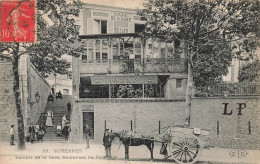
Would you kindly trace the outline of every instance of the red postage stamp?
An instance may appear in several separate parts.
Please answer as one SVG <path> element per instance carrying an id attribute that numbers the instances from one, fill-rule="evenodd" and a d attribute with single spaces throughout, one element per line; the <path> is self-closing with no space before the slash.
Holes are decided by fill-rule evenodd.
<path id="1" fill-rule="evenodd" d="M 2 1 L 1 2 L 1 41 L 4 42 L 34 42 L 36 38 L 35 36 L 36 34 L 35 27 L 35 0 L 31 0 L 27 1 L 23 0 L 4 0 Z"/>

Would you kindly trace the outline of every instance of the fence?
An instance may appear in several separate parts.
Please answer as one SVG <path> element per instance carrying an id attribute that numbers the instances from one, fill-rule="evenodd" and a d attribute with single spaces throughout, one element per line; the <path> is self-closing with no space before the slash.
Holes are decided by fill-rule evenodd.
<path id="1" fill-rule="evenodd" d="M 260 94 L 260 84 L 259 82 L 243 83 L 240 82 L 236 83 L 219 83 L 212 86 L 211 87 L 209 90 L 210 95 L 215 96 L 259 96 Z"/>

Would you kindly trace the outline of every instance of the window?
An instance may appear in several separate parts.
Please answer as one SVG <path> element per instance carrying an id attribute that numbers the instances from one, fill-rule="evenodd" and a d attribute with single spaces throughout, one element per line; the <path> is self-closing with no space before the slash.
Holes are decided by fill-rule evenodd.
<path id="1" fill-rule="evenodd" d="M 182 88 L 182 79 L 177 79 L 176 82 L 176 88 Z"/>
<path id="2" fill-rule="evenodd" d="M 101 21 L 101 34 L 107 34 L 107 21 Z"/>
<path id="3" fill-rule="evenodd" d="M 175 58 L 180 58 L 181 50 L 180 44 L 181 44 L 180 40 L 176 40 L 174 42 L 175 48 L 175 52 L 174 56 L 175 54 Z"/>
<path id="4" fill-rule="evenodd" d="M 84 62 L 84 64 L 87 60 L 87 55 L 82 55 L 82 62 Z"/>
<path id="5" fill-rule="evenodd" d="M 81 57 L 82 62 L 85 63 L 87 62 L 87 48 L 88 47 L 84 48 L 83 53 Z"/>
<path id="6" fill-rule="evenodd" d="M 112 44 L 112 53 L 113 59 L 119 59 L 119 48 L 118 50 L 119 44 L 119 39 L 117 38 L 112 38 L 112 42 L 111 40 Z"/>
<path id="7" fill-rule="evenodd" d="M 103 63 L 108 61 L 108 53 L 102 53 L 102 61 Z"/>
<path id="8" fill-rule="evenodd" d="M 165 56 L 165 48 L 161 48 L 161 58 L 165 58 L 166 54 Z"/>
<path id="9" fill-rule="evenodd" d="M 134 49 L 135 59 L 141 59 L 141 39 L 139 38 L 135 38 L 134 41 L 134 47 L 135 45 Z"/>
<path id="10" fill-rule="evenodd" d="M 99 20 L 94 20 L 94 24 L 93 33 L 96 34 L 107 34 L 107 21 Z"/>
<path id="11" fill-rule="evenodd" d="M 175 43 L 175 48 L 179 48 L 180 46 L 180 40 L 176 40 L 174 41 Z"/>
<path id="12" fill-rule="evenodd" d="M 94 59 L 94 41 L 93 40 L 89 40 L 88 43 L 88 54 L 87 59 L 88 61 L 86 62 L 91 63 L 92 63 Z"/>
<path id="13" fill-rule="evenodd" d="M 100 52 L 96 52 L 96 62 L 98 63 L 102 62 L 100 60 Z"/>
<path id="14" fill-rule="evenodd" d="M 145 25 L 143 24 L 135 24 L 135 33 L 139 33 L 144 31 L 145 27 Z"/>
<path id="15" fill-rule="evenodd" d="M 69 95 L 69 90 L 67 89 L 63 89 L 63 95 Z"/>

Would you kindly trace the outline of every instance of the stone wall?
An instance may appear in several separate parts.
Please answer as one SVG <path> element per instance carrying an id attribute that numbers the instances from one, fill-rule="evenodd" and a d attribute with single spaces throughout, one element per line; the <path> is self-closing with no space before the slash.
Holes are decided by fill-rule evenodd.
<path id="1" fill-rule="evenodd" d="M 260 137 L 259 139 L 260 131 L 260 104 L 259 97 L 253 97 L 241 98 L 238 97 L 234 98 L 198 98 L 192 99 L 191 126 L 211 130 L 211 144 L 218 147 L 239 148 L 243 148 L 260 149 Z M 241 112 L 239 114 L 239 107 L 241 108 Z M 226 105 L 226 113 L 224 110 Z"/>
<path id="2" fill-rule="evenodd" d="M 37 72 L 35 68 L 31 63 L 27 55 L 21 55 L 19 63 L 19 71 L 20 79 L 19 83 L 20 89 L 21 104 L 23 112 L 25 129 L 25 135 L 27 135 L 28 126 L 31 122 L 36 123 L 39 119 L 40 115 L 44 110 L 47 102 L 47 98 L 51 90 L 50 86 L 42 76 Z M 17 133 L 17 124 L 15 100 L 12 87 L 13 87 L 13 80 L 12 61 L 2 60 L 0 62 L 0 127 L 1 127 L 0 131 L 0 135 L 1 139 L 9 139 L 9 133 L 10 125 L 14 124 Z M 40 96 L 39 102 L 36 102 L 35 97 L 36 92 L 38 92 Z M 17 139 L 17 136 L 14 137 Z"/>
<path id="3" fill-rule="evenodd" d="M 177 125 L 184 125 L 184 114 L 185 104 L 183 99 L 176 100 L 162 99 L 130 99 L 126 100 L 122 99 L 106 99 L 92 100 L 86 99 L 84 100 L 80 100 L 75 102 L 73 111 L 72 116 L 72 132 L 75 134 L 72 134 L 72 141 L 79 141 L 79 136 L 82 142 L 83 135 L 82 132 L 83 127 L 82 124 L 83 116 L 82 112 L 94 112 L 94 134 L 95 142 L 101 143 L 104 131 L 104 123 L 106 120 L 106 127 L 114 131 L 131 130 L 131 120 L 132 122 L 132 126 L 137 132 L 141 132 L 145 134 L 158 134 L 159 125 L 159 121 L 161 121 L 161 126 L 162 128 L 170 124 Z"/>
<path id="4" fill-rule="evenodd" d="M 1 59 L 0 62 L 0 128 L 1 126 L 0 133 L 0 137 L 1 139 L 7 136 L 9 137 L 10 124 L 11 125 L 15 125 L 16 133 L 17 131 L 16 107 L 15 104 L 13 90 L 13 76 L 12 65 L 11 61 L 9 61 L 5 59 Z"/>
<path id="5" fill-rule="evenodd" d="M 27 125 L 29 125 L 31 123 L 37 123 L 39 119 L 41 113 L 43 113 L 45 109 L 47 102 L 48 96 L 51 92 L 51 87 L 48 83 L 39 73 L 31 63 L 30 63 L 28 79 L 29 79 L 29 84 L 28 91 L 29 95 L 28 99 L 30 102 L 30 111 L 28 111 L 28 121 Z M 35 97 L 36 92 L 38 92 L 40 96 L 40 101 L 38 102 L 36 102 Z"/>
<path id="6" fill-rule="evenodd" d="M 161 122 L 161 133 L 165 130 L 162 128 L 171 125 L 184 125 L 186 104 L 184 100 L 162 99 L 81 99 L 77 99 L 74 103 L 74 107 L 72 115 L 72 125 L 71 142 L 78 142 L 83 141 L 83 112 L 94 112 L 94 141 L 101 144 L 104 128 L 104 123 L 106 120 L 106 127 L 115 131 L 130 130 L 130 122 L 132 121 L 133 128 L 138 132 L 155 135 L 158 134 L 159 119 Z M 253 97 L 241 98 L 193 98 L 192 101 L 191 124 L 191 128 L 198 128 L 210 130 L 210 144 L 215 147 L 234 148 L 242 148 L 259 149 L 260 141 L 259 137 L 260 131 L 259 125 L 260 123 L 260 110 L 259 97 Z M 228 103 L 226 114 L 223 114 L 225 105 L 222 103 Z M 239 107 L 242 109 L 239 115 Z M 232 115 L 228 113 L 232 110 Z"/>

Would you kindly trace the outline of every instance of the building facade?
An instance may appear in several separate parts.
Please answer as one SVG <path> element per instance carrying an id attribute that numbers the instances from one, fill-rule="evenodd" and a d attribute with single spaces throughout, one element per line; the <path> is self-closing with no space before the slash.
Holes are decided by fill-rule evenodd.
<path id="1" fill-rule="evenodd" d="M 186 63 L 184 58 L 184 54 L 180 53 L 181 45 L 180 41 L 174 41 L 169 43 L 161 42 L 157 38 L 152 38 L 144 41 L 139 34 L 144 29 L 144 24 L 136 14 L 137 10 L 88 4 L 83 8 L 82 24 L 81 37 L 84 50 L 83 54 L 78 58 L 73 58 L 73 95 L 82 98 L 171 98 L 185 97 L 185 91 L 187 75 Z"/>
<path id="2" fill-rule="evenodd" d="M 187 105 L 185 102 L 185 94 L 187 79 L 187 66 L 183 50 L 183 45 L 181 41 L 173 41 L 169 43 L 161 42 L 156 38 L 151 38 L 145 41 L 140 34 L 144 27 L 143 23 L 136 13 L 137 10 L 106 6 L 87 4 L 83 7 L 79 20 L 81 24 L 81 34 L 82 44 L 84 51 L 79 58 L 72 57 L 72 92 L 74 99 L 71 117 L 71 125 L 70 142 L 82 142 L 84 139 L 83 131 L 86 124 L 90 125 L 92 132 L 92 137 L 97 144 L 102 142 L 103 133 L 106 128 L 116 131 L 129 130 L 144 134 L 158 135 L 167 126 L 173 126 L 184 125 L 187 111 Z M 192 98 L 192 111 L 190 117 L 190 127 L 210 130 L 211 145 L 218 147 L 225 147 L 232 148 L 243 145 L 241 148 L 248 148 L 254 144 L 246 144 L 248 136 L 253 143 L 259 143 L 258 135 L 259 129 L 257 126 L 259 123 L 259 119 L 254 118 L 260 114 L 255 109 L 259 107 L 258 97 L 241 98 L 227 97 L 221 98 L 215 97 L 199 99 Z M 225 104 L 230 104 L 229 109 L 234 111 L 237 107 L 245 107 L 242 115 L 232 114 L 232 125 L 229 121 L 231 116 L 223 114 L 226 109 Z M 242 136 L 240 129 L 245 129 Z"/>
<path id="3" fill-rule="evenodd" d="M 159 101 L 163 104 L 163 102 L 173 102 L 178 99 L 183 105 L 184 101 L 187 78 L 187 65 L 182 52 L 181 54 L 182 44 L 180 41 L 164 42 L 160 42 L 157 38 L 143 39 L 140 34 L 144 28 L 144 23 L 137 14 L 137 10 L 130 9 L 89 4 L 85 4 L 83 8 L 78 22 L 81 23 L 81 34 L 82 44 L 84 51 L 80 57 L 73 57 L 72 62 L 72 88 L 75 101 L 72 117 L 72 132 L 76 127 L 78 133 L 72 136 L 80 137 L 82 135 L 85 123 L 90 124 L 93 131 L 95 141 L 99 141 L 103 134 L 102 132 L 104 127 L 114 129 L 118 126 L 114 126 L 115 122 L 107 120 L 99 111 L 102 110 L 97 106 L 96 102 L 105 102 L 109 100 L 111 103 L 107 104 L 108 110 L 116 115 L 119 114 L 120 119 L 127 124 L 125 117 L 120 115 L 123 106 L 116 111 L 111 111 L 114 102 L 119 103 L 126 103 L 133 102 L 137 106 L 141 105 L 143 100 L 149 104 L 143 107 L 153 108 L 153 105 L 149 103 Z M 136 125 L 131 127 L 138 130 L 137 119 L 133 119 L 131 124 Z M 168 115 L 175 110 L 169 111 L 162 114 L 162 118 Z M 171 104 L 166 107 L 171 109 Z M 132 113 L 132 108 L 128 111 Z M 138 115 L 133 114 L 134 118 Z M 131 114 L 127 117 L 131 118 Z M 104 121 L 107 122 L 105 126 Z"/>
<path id="4" fill-rule="evenodd" d="M 62 59 L 64 59 L 69 63 L 71 64 L 71 68 L 68 68 L 68 74 L 63 75 L 59 74 L 54 75 L 52 74 L 49 75 L 46 79 L 49 84 L 53 87 L 56 93 L 60 91 L 64 95 L 72 95 L 72 73 L 71 75 L 72 69 L 72 56 L 66 55 L 62 55 Z"/>

